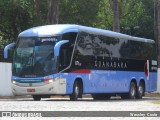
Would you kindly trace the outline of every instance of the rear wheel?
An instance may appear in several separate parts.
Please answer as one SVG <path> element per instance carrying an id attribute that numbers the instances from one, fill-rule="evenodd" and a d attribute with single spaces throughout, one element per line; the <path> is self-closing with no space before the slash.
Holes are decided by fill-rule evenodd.
<path id="1" fill-rule="evenodd" d="M 92 94 L 93 99 L 96 100 L 106 100 L 110 99 L 111 95 L 107 94 Z"/>
<path id="2" fill-rule="evenodd" d="M 128 94 L 128 98 L 131 99 L 135 99 L 136 97 L 136 86 L 135 82 L 131 82 L 130 86 L 130 90 Z"/>
<path id="3" fill-rule="evenodd" d="M 144 94 L 144 86 L 143 82 L 140 82 L 139 87 L 138 85 L 136 97 L 138 99 L 142 99 L 142 98 Z"/>
<path id="4" fill-rule="evenodd" d="M 127 93 L 121 94 L 121 98 L 124 99 L 135 99 L 136 97 L 136 83 L 135 82 L 131 82 L 130 87 L 129 93 Z"/>
<path id="5" fill-rule="evenodd" d="M 70 100 L 73 101 L 79 100 L 77 99 L 82 96 L 82 89 L 79 83 L 77 82 L 79 81 L 75 81 L 73 88 L 73 92 L 70 96 Z"/>
<path id="6" fill-rule="evenodd" d="M 32 96 L 34 101 L 40 101 L 41 99 L 41 95 L 34 95 Z"/>

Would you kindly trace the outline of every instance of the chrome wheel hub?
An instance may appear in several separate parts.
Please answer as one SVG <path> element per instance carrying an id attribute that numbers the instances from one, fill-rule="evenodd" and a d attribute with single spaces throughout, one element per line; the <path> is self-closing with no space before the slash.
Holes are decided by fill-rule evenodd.
<path id="1" fill-rule="evenodd" d="M 79 89 L 77 85 L 75 88 L 75 93 L 78 97 L 79 91 Z"/>

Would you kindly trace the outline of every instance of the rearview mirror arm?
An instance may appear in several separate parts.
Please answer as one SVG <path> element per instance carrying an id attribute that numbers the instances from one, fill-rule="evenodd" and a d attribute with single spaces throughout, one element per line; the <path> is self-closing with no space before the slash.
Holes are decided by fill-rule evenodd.
<path id="1" fill-rule="evenodd" d="M 7 44 L 9 45 L 5 46 L 4 51 L 4 58 L 7 59 L 8 57 L 8 50 L 16 45 L 14 44 L 16 43 L 10 43 L 12 44 Z"/>

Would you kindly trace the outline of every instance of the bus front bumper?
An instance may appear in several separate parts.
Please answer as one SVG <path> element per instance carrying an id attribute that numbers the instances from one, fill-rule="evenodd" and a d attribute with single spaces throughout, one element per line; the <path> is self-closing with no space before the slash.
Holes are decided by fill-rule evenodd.
<path id="1" fill-rule="evenodd" d="M 12 90 L 14 95 L 48 95 L 55 94 L 59 95 L 57 94 L 61 95 L 66 94 L 66 80 L 59 79 L 59 80 L 51 82 L 53 83 L 44 84 L 46 85 L 36 86 L 30 86 L 30 87 L 28 86 L 26 87 L 18 85 L 12 83 Z M 30 84 L 28 83 L 23 83 L 26 84 Z"/>

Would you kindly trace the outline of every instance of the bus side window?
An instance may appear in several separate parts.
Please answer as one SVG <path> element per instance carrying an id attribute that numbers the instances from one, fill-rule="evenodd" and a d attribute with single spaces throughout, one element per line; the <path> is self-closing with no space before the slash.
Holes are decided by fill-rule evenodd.
<path id="1" fill-rule="evenodd" d="M 72 55 L 75 41 L 76 39 L 77 33 L 73 32 L 69 32 L 71 33 L 66 33 L 62 35 L 62 40 L 69 40 L 69 43 L 62 45 L 60 50 L 59 63 L 59 69 L 60 71 L 64 69 L 70 65 Z"/>
<path id="2" fill-rule="evenodd" d="M 60 50 L 59 63 L 60 70 L 61 70 L 67 67 L 68 66 L 69 66 L 71 60 L 72 52 L 72 48 L 68 46 L 70 45 L 66 44 L 64 45 L 62 45 Z"/>

